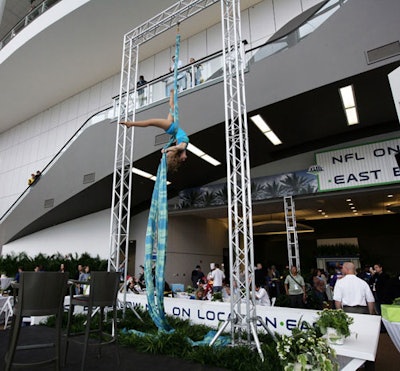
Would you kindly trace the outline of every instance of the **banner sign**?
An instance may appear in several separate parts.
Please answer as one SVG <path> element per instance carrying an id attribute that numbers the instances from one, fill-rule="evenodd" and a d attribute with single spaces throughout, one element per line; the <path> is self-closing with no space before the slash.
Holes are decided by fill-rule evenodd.
<path id="1" fill-rule="evenodd" d="M 165 313 L 178 317 L 184 320 L 189 320 L 193 323 L 198 324 L 203 324 L 217 329 L 221 322 L 224 322 L 230 317 L 230 302 L 217 302 L 164 297 Z M 257 313 L 272 332 L 282 334 L 290 335 L 293 328 L 296 327 L 299 321 L 306 321 L 311 324 L 315 323 L 317 316 L 317 311 L 291 308 L 261 306 L 257 305 Z M 126 294 L 126 302 L 135 307 L 140 307 L 145 310 L 147 309 L 147 299 L 146 295 L 130 294 Z M 123 303 L 123 294 L 119 292 L 118 299 Z M 242 305 L 242 313 L 246 312 L 244 302 Z M 265 332 L 264 328 L 260 325 L 258 330 Z M 227 329 L 229 332 L 230 325 Z"/>
<path id="2" fill-rule="evenodd" d="M 380 332 L 381 317 L 369 315 L 351 313 L 350 316 L 354 317 L 354 323 L 350 326 L 351 336 L 347 338 L 344 345 L 332 345 L 338 355 L 347 357 L 373 361 L 375 358 Z M 166 314 L 178 317 L 196 324 L 202 324 L 216 329 L 230 317 L 230 302 L 217 302 L 164 297 L 164 302 Z M 312 325 L 318 317 L 318 312 L 315 310 L 280 307 L 270 307 L 257 305 L 257 314 L 264 322 L 273 333 L 291 335 L 291 330 L 298 325 L 299 321 L 306 321 Z M 126 304 L 133 307 L 147 308 L 147 299 L 146 295 L 131 294 L 127 292 L 126 297 Z M 118 298 L 121 305 L 124 303 L 124 293 L 119 293 Z M 265 329 L 259 324 L 256 331 L 265 332 Z M 245 313 L 245 304 L 243 302 L 241 312 Z M 230 331 L 229 323 L 225 330 Z"/>
<path id="3" fill-rule="evenodd" d="M 396 161 L 395 155 L 400 153 L 400 138 L 397 138 L 369 144 L 318 153 L 316 153 L 316 162 L 324 170 L 318 173 L 318 191 L 329 191 L 380 185 L 400 182 L 400 169 Z"/>

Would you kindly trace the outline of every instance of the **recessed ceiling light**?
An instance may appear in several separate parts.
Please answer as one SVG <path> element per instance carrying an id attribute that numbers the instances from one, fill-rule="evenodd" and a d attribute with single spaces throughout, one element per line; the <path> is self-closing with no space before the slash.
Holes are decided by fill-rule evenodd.
<path id="1" fill-rule="evenodd" d="M 349 198 L 345 200 L 348 202 L 351 202 L 352 200 L 353 199 Z"/>
<path id="2" fill-rule="evenodd" d="M 256 115 L 251 117 L 250 118 L 263 134 L 270 140 L 272 144 L 277 145 L 278 145 L 282 144 L 281 140 L 278 138 L 276 134 L 272 131 L 268 125 L 260 115 Z"/>
<path id="3" fill-rule="evenodd" d="M 201 150 L 192 144 L 190 142 L 187 147 L 187 150 L 191 152 L 202 159 L 208 162 L 214 166 L 218 166 L 222 164 L 217 160 L 205 153 Z"/>
<path id="4" fill-rule="evenodd" d="M 318 212 L 322 212 L 322 209 L 318 209 Z"/>
<path id="5" fill-rule="evenodd" d="M 156 181 L 157 177 L 153 175 L 137 168 L 133 167 L 132 168 L 132 172 L 138 175 L 151 180 L 154 181 Z M 167 181 L 167 185 L 171 184 L 171 182 L 169 181 Z"/>
<path id="6" fill-rule="evenodd" d="M 348 125 L 352 125 L 360 123 L 359 122 L 359 120 L 356 105 L 354 92 L 353 85 L 349 85 L 339 89 L 340 94 L 344 110 L 345 110 L 346 117 L 347 119 Z"/>
<path id="7" fill-rule="evenodd" d="M 353 211 L 352 209 L 353 213 L 357 213 L 357 210 L 354 209 Z"/>
<path id="8" fill-rule="evenodd" d="M 393 194 L 388 194 L 387 196 L 388 198 L 392 198 L 393 196 Z"/>
<path id="9" fill-rule="evenodd" d="M 355 205 L 351 202 L 350 201 L 349 206 Z"/>

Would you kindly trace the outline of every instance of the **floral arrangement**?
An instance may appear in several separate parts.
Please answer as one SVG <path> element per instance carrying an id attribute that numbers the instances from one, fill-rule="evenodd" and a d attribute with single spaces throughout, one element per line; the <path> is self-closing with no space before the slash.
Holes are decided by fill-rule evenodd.
<path id="1" fill-rule="evenodd" d="M 297 327 L 292 330 L 292 336 L 284 335 L 279 337 L 276 348 L 282 365 L 285 371 L 300 371 L 309 370 L 332 371 L 338 370 L 338 364 L 334 359 L 336 356 L 335 350 L 328 346 L 326 339 L 318 335 L 316 330 L 308 325 L 304 330 Z"/>
<path id="2" fill-rule="evenodd" d="M 337 332 L 345 337 L 350 336 L 350 330 L 349 326 L 354 322 L 354 319 L 341 309 L 325 309 L 321 312 L 318 312 L 319 317 L 316 322 L 316 325 L 320 328 L 321 333 L 325 334 L 328 327 L 334 328 Z"/>

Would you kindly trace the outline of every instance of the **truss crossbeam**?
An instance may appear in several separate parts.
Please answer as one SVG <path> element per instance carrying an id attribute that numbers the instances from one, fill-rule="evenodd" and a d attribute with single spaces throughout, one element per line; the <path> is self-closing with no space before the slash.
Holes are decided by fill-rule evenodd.
<path id="1" fill-rule="evenodd" d="M 125 40 L 132 40 L 137 45 L 146 42 L 177 25 L 184 20 L 196 14 L 221 0 L 181 0 L 157 15 L 131 31 L 125 35 Z"/>

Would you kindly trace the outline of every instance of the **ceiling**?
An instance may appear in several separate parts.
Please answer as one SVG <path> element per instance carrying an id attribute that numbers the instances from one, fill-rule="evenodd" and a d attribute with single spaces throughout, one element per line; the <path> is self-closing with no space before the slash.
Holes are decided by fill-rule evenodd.
<path id="1" fill-rule="evenodd" d="M 271 104 L 263 105 L 249 112 L 249 116 L 257 113 L 263 116 L 282 141 L 282 145 L 274 148 L 249 120 L 250 163 L 252 168 L 281 161 L 308 152 L 314 152 L 327 147 L 341 147 L 348 143 L 373 136 L 386 135 L 398 136 L 399 124 L 388 81 L 387 74 L 400 65 L 397 60 L 369 71 L 348 77 Z M 347 198 L 351 198 L 358 209 L 358 216 L 387 214 L 387 204 L 400 203 L 400 185 L 376 188 L 372 187 L 344 193 L 314 194 L 307 197 L 296 196 L 296 219 L 303 224 L 316 219 L 355 217 L 348 204 Z M 222 179 L 226 176 L 225 161 L 225 123 L 218 122 L 213 125 L 190 135 L 191 142 L 222 162 L 222 166 L 214 167 L 193 156 L 180 170 L 170 178 L 169 196 L 174 197 L 183 189 L 199 186 Z M 51 210 L 12 237 L 16 239 L 47 227 L 80 217 L 89 213 L 109 208 L 111 203 L 112 176 L 109 175 Z M 284 219 L 282 199 L 254 203 L 253 212 L 255 225 L 255 233 L 263 233 L 280 230 Z M 352 83 L 356 92 L 360 121 L 359 125 L 347 126 L 337 88 Z M 80 72 L 78 65 L 67 58 L 67 62 L 57 59 L 52 63 L 46 63 L 46 74 L 55 79 L 54 85 L 59 86 L 66 76 L 58 76 L 61 67 L 70 62 L 73 66 L 74 79 L 84 78 L 82 84 L 90 87 L 91 80 L 96 81 L 97 73 L 90 73 L 85 65 Z M 132 213 L 148 209 L 154 182 L 134 175 L 134 189 L 132 193 Z M 54 88 L 43 91 L 43 99 L 29 105 L 26 111 L 1 119 L 0 131 L 21 118 L 42 110 L 44 102 L 51 103 L 50 91 L 54 92 Z M 178 217 L 190 214 L 200 217 L 226 219 L 226 208 L 219 208 L 170 211 L 171 215 Z M 199 102 L 208 102 L 211 87 L 188 94 L 185 98 L 185 110 L 195 113 Z M 159 150 L 136 161 L 134 165 L 155 174 L 160 158 Z M 106 32 L 95 25 L 88 12 L 84 11 L 82 16 L 89 16 L 87 27 L 93 26 L 99 37 L 107 37 L 107 44 L 111 42 Z M 96 60 L 100 52 L 89 44 L 87 52 L 82 45 L 80 51 L 85 50 L 82 59 Z M 103 58 L 104 66 L 99 74 L 115 73 L 120 68 L 113 63 Z M 249 103 L 261 94 L 250 83 L 245 88 Z M 65 27 L 72 28 L 71 20 L 57 30 L 55 37 L 60 37 Z M 60 93 L 64 95 L 72 94 L 72 84 Z M 35 46 L 47 50 L 38 38 Z M 7 65 L 5 71 L 13 74 L 13 66 Z M 20 51 L 30 57 L 29 48 Z M 118 28 L 118 47 L 122 31 Z M 0 69 L 0 83 L 3 84 L 2 69 Z M 113 56 L 118 55 L 121 51 L 113 50 Z M 95 53 L 95 58 L 88 55 L 90 51 Z M 6 109 L 6 116 L 13 109 Z M 63 184 L 55 184 L 51 187 L 59 187 Z M 251 70 L 247 78 L 251 80 Z M 84 33 L 89 30 L 78 29 Z M 57 68 L 53 65 L 61 62 Z M 38 80 L 32 84 L 38 86 Z M 389 193 L 394 197 L 388 198 Z M 154 48 L 161 47 L 154 44 Z"/>

